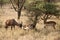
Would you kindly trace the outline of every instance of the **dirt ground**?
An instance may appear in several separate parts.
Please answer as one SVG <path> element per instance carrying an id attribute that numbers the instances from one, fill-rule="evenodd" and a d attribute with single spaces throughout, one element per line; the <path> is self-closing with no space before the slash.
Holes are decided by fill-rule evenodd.
<path id="1" fill-rule="evenodd" d="M 5 5 L 5 6 L 3 6 L 3 8 L 0 8 L 0 22 L 2 22 L 2 24 L 1 25 L 2 25 L 2 28 L 0 28 L 0 40 L 60 40 L 60 20 L 58 18 L 52 18 L 48 20 L 54 20 L 57 23 L 56 30 L 53 29 L 53 28 L 50 28 L 50 29 L 44 29 L 44 24 L 43 24 L 43 21 L 41 19 L 40 22 L 37 25 L 36 28 L 39 29 L 39 31 L 35 31 L 35 30 L 29 30 L 28 32 L 27 30 L 23 30 L 16 26 L 15 29 L 13 28 L 13 30 L 12 31 L 10 27 L 7 30 L 4 27 L 5 22 L 7 19 L 12 19 L 12 18 L 15 19 L 19 23 L 20 21 L 23 21 L 23 24 L 28 24 L 29 22 L 27 22 L 28 21 L 28 17 L 24 15 L 27 13 L 25 10 L 22 10 L 22 14 L 21 14 L 22 16 L 21 16 L 21 19 L 19 20 L 17 19 L 17 12 L 14 11 L 14 9 L 11 9 L 12 6 L 9 4 L 9 5 Z M 0 27 L 1 27 L 1 26 Z"/>

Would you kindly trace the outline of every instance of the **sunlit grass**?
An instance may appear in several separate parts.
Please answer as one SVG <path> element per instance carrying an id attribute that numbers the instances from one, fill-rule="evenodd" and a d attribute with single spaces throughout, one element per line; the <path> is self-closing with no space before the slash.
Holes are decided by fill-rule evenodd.
<path id="1" fill-rule="evenodd" d="M 1 28 L 0 28 L 0 40 L 54 40 L 54 38 L 59 39 L 60 38 L 60 31 L 57 31 L 57 30 L 60 30 L 60 26 L 59 25 L 60 25 L 60 20 L 57 19 L 54 19 L 58 23 L 58 26 L 56 26 L 56 30 L 53 30 L 53 28 L 48 29 L 49 27 L 46 29 L 43 27 L 43 24 L 40 23 L 36 28 L 37 28 L 37 30 L 33 29 L 32 30 L 24 30 L 16 26 L 15 29 L 14 28 L 11 30 L 11 27 L 8 28 L 7 30 L 4 28 L 6 26 L 2 25 L 2 23 L 5 23 L 4 21 L 9 18 L 12 18 L 12 17 L 16 19 L 17 19 L 15 15 L 16 15 L 15 11 L 13 12 L 13 10 L 10 9 L 11 10 L 7 9 L 3 11 L 6 11 L 5 13 L 8 13 L 6 15 L 1 16 L 2 18 L 0 18 L 1 21 L 0 21 L 0 26 Z M 26 21 L 25 19 L 27 18 L 24 16 L 24 18 L 22 17 L 22 19 L 21 19 L 22 21 Z M 4 12 L 0 12 L 0 14 Z M 9 11 L 7 12 L 7 10 L 9 10 Z M 59 36 L 59 38 L 57 38 Z M 11 15 L 13 15 L 11 16 Z M 9 17 L 7 18 L 7 17 Z M 24 12 L 23 12 L 24 13 Z M 9 14 L 9 15 L 8 15 Z"/>

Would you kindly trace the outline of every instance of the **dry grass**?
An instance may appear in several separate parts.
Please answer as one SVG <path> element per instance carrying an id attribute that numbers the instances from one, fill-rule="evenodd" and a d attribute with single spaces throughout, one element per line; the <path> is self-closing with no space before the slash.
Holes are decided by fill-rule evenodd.
<path id="1" fill-rule="evenodd" d="M 60 25 L 59 27 L 60 23 L 60 20 L 56 18 L 52 19 L 49 20 L 53 20 L 57 22 L 58 26 L 56 26 L 56 30 L 55 30 L 52 28 L 49 29 L 49 27 L 46 29 L 44 29 L 43 21 L 41 21 L 38 23 L 36 28 L 38 29 L 36 30 L 23 30 L 17 26 L 16 26 L 14 30 L 14 27 L 12 31 L 10 27 L 6 30 L 4 27 L 4 23 L 7 19 L 11 19 L 14 18 L 17 22 L 21 22 L 18 20 L 17 19 L 17 14 L 13 9 L 9 9 L 8 10 L 9 6 L 10 5 L 6 6 L 8 5 L 4 6 L 8 9 L 2 9 L 4 10 L 2 11 L 0 8 L 0 28 L 1 26 L 0 31 L 0 40 L 60 40 L 60 30 L 59 32 L 60 28 Z M 23 16 L 21 16 L 21 20 L 22 22 L 23 20 L 23 24 L 27 24 L 28 17 L 24 16 L 24 14 L 26 14 L 26 11 L 22 11 L 22 14 Z"/>

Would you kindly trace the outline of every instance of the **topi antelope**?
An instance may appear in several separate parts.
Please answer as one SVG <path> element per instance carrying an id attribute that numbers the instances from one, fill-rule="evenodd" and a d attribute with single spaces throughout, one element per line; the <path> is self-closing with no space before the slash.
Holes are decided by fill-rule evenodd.
<path id="1" fill-rule="evenodd" d="M 10 25 L 11 27 L 11 31 L 13 26 L 15 29 L 15 25 L 16 26 L 22 27 L 22 23 L 20 24 L 15 21 L 15 19 L 8 19 L 7 21 L 6 19 L 5 26 L 6 30 Z"/>
<path id="2" fill-rule="evenodd" d="M 56 22 L 52 21 L 47 21 L 49 22 L 44 22 L 45 26 L 43 27 L 46 28 L 46 26 L 51 26 L 55 29 Z"/>

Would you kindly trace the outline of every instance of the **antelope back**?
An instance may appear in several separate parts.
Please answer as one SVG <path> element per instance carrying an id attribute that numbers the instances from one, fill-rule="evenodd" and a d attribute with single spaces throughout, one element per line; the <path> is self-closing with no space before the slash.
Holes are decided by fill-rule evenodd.
<path id="1" fill-rule="evenodd" d="M 50 21 L 46 22 L 46 24 L 55 24 L 57 23 L 53 21 Z"/>

